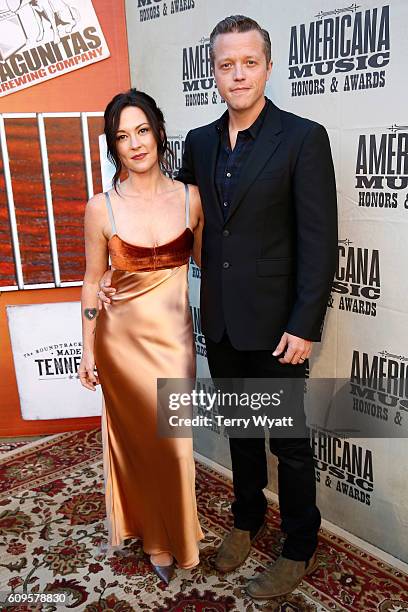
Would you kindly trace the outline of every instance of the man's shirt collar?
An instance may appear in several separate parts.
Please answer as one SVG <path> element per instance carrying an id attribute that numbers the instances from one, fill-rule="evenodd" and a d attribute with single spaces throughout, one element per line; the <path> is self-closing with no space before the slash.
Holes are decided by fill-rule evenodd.
<path id="1" fill-rule="evenodd" d="M 265 98 L 265 104 L 262 110 L 256 119 L 250 127 L 243 131 L 238 133 L 249 134 L 254 141 L 258 135 L 263 123 L 270 101 L 266 96 Z M 229 114 L 227 109 L 216 123 L 215 126 L 217 130 L 220 135 L 224 133 L 228 128 Z"/>

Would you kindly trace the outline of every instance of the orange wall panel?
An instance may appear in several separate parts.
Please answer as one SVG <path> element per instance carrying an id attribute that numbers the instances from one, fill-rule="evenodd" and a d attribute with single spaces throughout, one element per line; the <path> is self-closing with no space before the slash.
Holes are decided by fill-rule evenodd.
<path id="1" fill-rule="evenodd" d="M 0 98 L 0 113 L 80 112 L 103 111 L 111 98 L 117 93 L 130 88 L 130 77 L 124 0 L 93 0 L 93 5 L 110 51 L 110 57 L 101 61 L 9 95 Z M 48 147 L 56 231 L 62 281 L 81 278 L 84 268 L 82 218 L 86 195 L 82 158 L 82 143 L 78 137 L 79 129 L 75 124 L 79 119 L 65 119 L 73 124 L 64 136 L 50 117 L 45 121 Z M 37 130 L 35 119 L 23 125 L 16 120 L 6 119 L 7 142 L 10 155 L 10 168 L 14 177 L 18 176 L 16 185 L 23 183 L 22 191 L 15 194 L 17 223 L 20 235 L 25 284 L 52 281 L 52 269 L 50 265 L 48 224 L 45 212 L 44 188 L 37 140 L 28 138 L 27 126 L 34 136 Z M 78 301 L 80 297 L 80 287 L 0 292 L 0 436 L 48 434 L 98 426 L 101 418 L 24 421 L 21 417 L 19 400 L 5 307 L 12 305 Z M 3 161 L 0 154 L 0 251 L 3 285 L 15 285 L 14 267 L 3 172 Z M 98 136 L 103 130 L 103 118 L 89 118 L 88 124 L 90 140 L 92 171 L 95 193 L 101 190 L 98 143 Z M 26 155 L 22 155 L 22 147 L 27 147 Z"/>
<path id="2" fill-rule="evenodd" d="M 93 417 L 77 419 L 39 420 L 23 420 L 21 416 L 19 399 L 10 339 L 7 320 L 6 307 L 10 305 L 35 304 L 78 301 L 80 297 L 80 287 L 69 288 L 4 292 L 0 294 L 0 335 L 1 339 L 0 368 L 1 375 L 0 382 L 0 437 L 48 434 L 98 427 L 100 423 L 100 417 Z"/>

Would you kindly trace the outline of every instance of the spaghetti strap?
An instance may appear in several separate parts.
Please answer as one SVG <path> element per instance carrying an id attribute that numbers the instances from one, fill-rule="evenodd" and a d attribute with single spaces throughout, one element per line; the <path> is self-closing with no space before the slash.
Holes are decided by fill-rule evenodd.
<path id="1" fill-rule="evenodd" d="M 190 195 L 189 188 L 188 184 L 184 184 L 185 192 L 185 208 L 186 228 L 190 227 L 189 226 L 190 214 Z"/>
<path id="2" fill-rule="evenodd" d="M 115 221 L 114 218 L 112 206 L 110 197 L 108 192 L 103 193 L 105 196 L 108 213 L 111 224 L 112 230 L 113 235 L 117 234 Z"/>

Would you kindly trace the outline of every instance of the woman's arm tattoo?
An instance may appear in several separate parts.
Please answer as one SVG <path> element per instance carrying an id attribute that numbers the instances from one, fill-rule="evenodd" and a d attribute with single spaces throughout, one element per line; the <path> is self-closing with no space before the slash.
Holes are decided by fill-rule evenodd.
<path id="1" fill-rule="evenodd" d="M 97 309 L 95 308 L 87 308 L 84 310 L 84 314 L 85 316 L 88 320 L 92 320 L 96 318 L 97 314 Z"/>

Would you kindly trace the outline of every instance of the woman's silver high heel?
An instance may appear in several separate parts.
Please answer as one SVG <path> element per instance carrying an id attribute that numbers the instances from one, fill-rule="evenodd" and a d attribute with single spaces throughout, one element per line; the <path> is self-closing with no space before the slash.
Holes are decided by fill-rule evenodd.
<path id="1" fill-rule="evenodd" d="M 174 561 L 171 565 L 162 566 L 158 565 L 156 565 L 151 562 L 153 569 L 158 576 L 163 581 L 168 585 L 174 574 L 175 569 L 175 565 Z"/>

